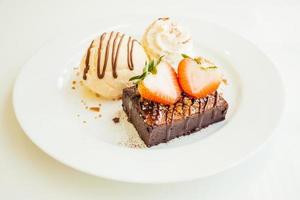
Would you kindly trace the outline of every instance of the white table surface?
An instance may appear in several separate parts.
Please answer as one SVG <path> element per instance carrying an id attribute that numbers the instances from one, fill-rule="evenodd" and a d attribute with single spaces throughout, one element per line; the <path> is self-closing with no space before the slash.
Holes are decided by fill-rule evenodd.
<path id="1" fill-rule="evenodd" d="M 300 67 L 299 63 L 300 55 L 300 1 L 295 0 L 253 1 L 240 1 L 236 0 L 224 1 L 177 1 L 173 0 L 147 1 L 138 0 L 116 1 L 87 0 L 77 1 L 58 0 L 44 1 L 6 1 L 0 0 L 0 199 L 6 200 L 17 199 L 27 200 L 106 199 L 190 199 L 255 200 L 300 199 L 300 131 L 299 127 L 300 119 Z M 25 135 L 16 121 L 12 106 L 12 89 L 14 81 L 22 65 L 48 40 L 53 37 L 69 23 L 79 23 L 85 20 L 94 20 L 100 18 L 107 18 L 112 14 L 120 16 L 130 14 L 147 14 L 156 16 L 180 15 L 205 19 L 222 25 L 252 41 L 270 57 L 276 65 L 280 72 L 284 81 L 286 90 L 286 107 L 283 119 L 274 136 L 262 150 L 244 163 L 230 170 L 211 177 L 195 181 L 175 184 L 149 185 L 131 184 L 111 181 L 87 175 L 67 167 L 51 158 L 36 147 Z"/>

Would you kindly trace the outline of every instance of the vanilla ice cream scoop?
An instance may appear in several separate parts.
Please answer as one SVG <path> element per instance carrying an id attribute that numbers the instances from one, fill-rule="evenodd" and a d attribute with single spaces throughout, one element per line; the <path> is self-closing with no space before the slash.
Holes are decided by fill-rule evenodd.
<path id="1" fill-rule="evenodd" d="M 131 37 L 118 32 L 111 32 L 109 33 L 104 33 L 92 41 L 85 54 L 80 65 L 80 70 L 84 85 L 94 92 L 105 98 L 112 99 L 117 99 L 121 97 L 123 89 L 131 85 L 129 79 L 133 76 L 141 74 L 147 60 L 147 56 L 143 48 L 138 41 Z"/>
<path id="2" fill-rule="evenodd" d="M 153 22 L 146 30 L 143 36 L 142 40 L 142 44 L 148 54 L 149 58 L 153 59 L 157 59 L 161 56 L 165 56 L 162 58 L 172 64 L 176 64 L 182 59 L 181 55 L 182 53 L 187 54 L 192 54 L 192 42 L 191 37 L 187 31 L 183 29 L 183 27 L 172 21 L 168 18 L 160 18 Z"/>

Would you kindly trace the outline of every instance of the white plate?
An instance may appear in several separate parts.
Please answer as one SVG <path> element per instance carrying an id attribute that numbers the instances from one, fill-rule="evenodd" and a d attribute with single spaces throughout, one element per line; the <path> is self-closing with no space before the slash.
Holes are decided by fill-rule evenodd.
<path id="1" fill-rule="evenodd" d="M 224 73 L 229 82 L 224 91 L 225 97 L 228 101 L 230 106 L 226 121 L 207 128 L 193 135 L 180 138 L 169 143 L 146 149 L 135 149 L 120 145 L 128 134 L 136 134 L 131 124 L 127 123 L 123 120 L 118 124 L 113 124 L 112 119 L 121 109 L 121 101 L 110 102 L 84 96 L 77 90 L 71 90 L 71 83 L 75 76 L 73 68 L 78 66 L 82 55 L 92 38 L 104 31 L 117 30 L 139 37 L 151 20 L 147 19 L 131 20 L 110 19 L 106 21 L 89 22 L 72 29 L 68 29 L 46 45 L 24 66 L 15 84 L 13 101 L 15 110 L 18 120 L 25 132 L 35 144 L 51 156 L 65 164 L 81 171 L 98 176 L 122 181 L 152 183 L 184 181 L 204 177 L 215 174 L 235 165 L 255 151 L 267 140 L 278 123 L 282 112 L 284 95 L 281 80 L 273 65 L 267 57 L 253 45 L 241 37 L 213 24 L 197 20 L 179 20 L 190 28 L 195 44 L 195 49 L 198 53 L 210 59 L 223 68 Z M 81 102 L 82 98 L 89 105 L 95 105 L 101 103 L 101 118 L 95 119 L 96 113 L 86 110 Z"/>

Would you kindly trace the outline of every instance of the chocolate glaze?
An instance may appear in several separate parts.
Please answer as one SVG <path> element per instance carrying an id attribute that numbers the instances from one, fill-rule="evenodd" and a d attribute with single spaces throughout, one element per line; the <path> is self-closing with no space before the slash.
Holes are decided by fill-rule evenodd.
<path id="1" fill-rule="evenodd" d="M 100 36 L 100 40 L 97 53 L 98 57 L 97 58 L 97 77 L 100 79 L 104 78 L 108 62 L 109 55 L 111 54 L 111 58 L 112 74 L 114 78 L 118 78 L 117 71 L 118 59 L 121 45 L 125 36 L 125 33 L 120 36 L 120 32 L 115 33 L 114 31 L 110 32 L 109 37 L 106 44 L 105 50 L 105 54 L 103 64 L 103 66 L 101 66 L 101 62 L 102 54 L 101 52 L 104 45 L 104 43 L 103 45 L 105 39 L 108 34 L 104 33 Z M 127 44 L 127 64 L 129 69 L 132 70 L 134 69 L 133 58 L 133 54 L 134 42 L 138 42 L 138 41 L 129 36 Z M 94 43 L 94 39 L 87 50 L 87 55 L 85 61 L 85 66 L 83 74 L 83 79 L 86 80 L 87 78 L 87 74 L 90 68 L 89 64 L 90 60 L 90 54 Z M 110 53 L 110 44 L 112 41 L 112 50 Z M 101 70 L 102 67 L 102 72 Z"/>

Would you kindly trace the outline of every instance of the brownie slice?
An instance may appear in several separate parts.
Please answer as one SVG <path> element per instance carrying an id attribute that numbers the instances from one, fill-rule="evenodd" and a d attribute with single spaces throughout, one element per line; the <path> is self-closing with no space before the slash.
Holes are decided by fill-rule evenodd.
<path id="1" fill-rule="evenodd" d="M 222 96 L 217 92 L 214 93 L 204 98 L 193 98 L 183 93 L 181 98 L 173 105 L 164 105 L 144 99 L 139 95 L 136 86 L 123 89 L 122 105 L 124 110 L 128 117 L 128 121 L 132 123 L 136 129 L 139 135 L 148 147 L 167 142 L 168 141 L 180 136 L 187 135 L 206 127 L 211 124 L 224 120 L 228 108 L 228 104 Z"/>

